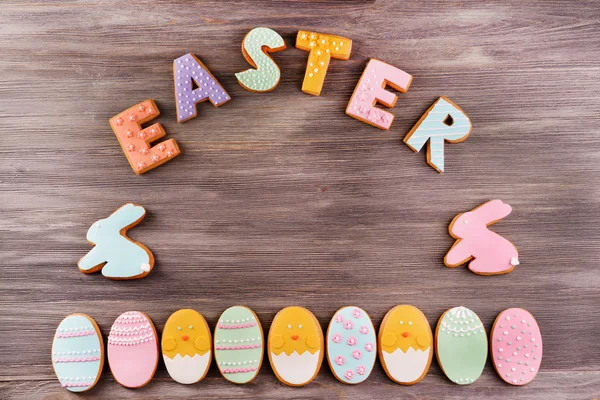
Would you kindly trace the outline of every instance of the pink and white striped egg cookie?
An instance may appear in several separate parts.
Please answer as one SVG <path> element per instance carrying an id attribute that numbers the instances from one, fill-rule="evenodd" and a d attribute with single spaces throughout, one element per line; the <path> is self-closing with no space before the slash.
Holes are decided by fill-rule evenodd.
<path id="1" fill-rule="evenodd" d="M 145 386 L 153 377 L 158 364 L 159 352 L 157 336 L 155 328 L 148 316 L 143 313 L 135 311 L 130 311 L 122 314 L 116 319 L 111 328 L 108 339 L 108 362 L 112 373 L 116 381 L 127 388 L 137 388 Z"/>

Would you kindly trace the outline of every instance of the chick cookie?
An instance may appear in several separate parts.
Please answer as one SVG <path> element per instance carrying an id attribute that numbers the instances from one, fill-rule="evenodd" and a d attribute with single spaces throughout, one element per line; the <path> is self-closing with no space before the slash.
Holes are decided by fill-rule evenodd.
<path id="1" fill-rule="evenodd" d="M 327 359 L 331 369 L 337 379 L 344 383 L 351 384 L 357 384 L 366 381 L 373 369 L 376 357 L 376 333 L 370 318 L 363 309 L 353 306 L 340 308 L 332 318 L 327 331 Z"/>
<path id="2" fill-rule="evenodd" d="M 391 309 L 383 319 L 379 333 L 379 345 L 378 350 L 381 363 L 388 377 L 398 384 L 411 385 L 420 382 L 428 372 L 433 355 L 433 337 L 429 323 L 424 314 L 418 308 L 408 305 L 400 305 Z"/>
<path id="3" fill-rule="evenodd" d="M 166 322 L 161 341 L 163 359 L 168 372 L 172 379 L 181 384 L 190 384 L 197 383 L 205 377 L 209 369 L 212 357 L 211 350 L 211 334 L 208 326 L 203 316 L 195 310 L 189 309 L 182 309 L 173 313 Z"/>
<path id="4" fill-rule="evenodd" d="M 263 341 L 263 333 L 261 325 L 255 313 L 249 308 L 242 306 L 233 306 L 224 311 L 220 317 L 214 335 L 215 358 L 220 372 L 228 381 L 239 384 L 249 383 L 256 377 L 262 364 L 264 350 Z"/>
<path id="5" fill-rule="evenodd" d="M 311 382 L 317 375 L 323 359 L 324 342 L 322 330 L 316 317 L 308 310 L 302 307 L 292 306 L 281 310 L 274 318 L 269 332 L 268 343 L 268 356 L 274 372 L 279 380 L 289 386 L 303 386 Z"/>

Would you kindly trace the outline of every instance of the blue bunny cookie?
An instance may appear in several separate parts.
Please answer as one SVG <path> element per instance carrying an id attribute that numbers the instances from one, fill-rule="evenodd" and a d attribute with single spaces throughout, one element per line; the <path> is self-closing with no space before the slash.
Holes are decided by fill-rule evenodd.
<path id="1" fill-rule="evenodd" d="M 145 217 L 145 209 L 138 205 L 128 203 L 117 210 L 107 218 L 95 222 L 89 229 L 87 233 L 87 241 L 96 246 L 78 261 L 78 267 L 82 273 L 94 273 L 101 270 L 103 275 L 107 278 L 116 280 L 135 279 L 144 277 L 149 274 L 154 265 L 154 257 L 150 250 L 141 243 L 135 242 L 126 236 L 127 230 L 138 224 Z"/>

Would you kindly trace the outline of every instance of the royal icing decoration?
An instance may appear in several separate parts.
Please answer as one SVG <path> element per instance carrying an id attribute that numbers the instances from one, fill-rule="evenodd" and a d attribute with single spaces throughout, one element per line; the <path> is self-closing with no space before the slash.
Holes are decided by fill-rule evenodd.
<path id="1" fill-rule="evenodd" d="M 330 367 L 336 378 L 344 383 L 357 384 L 366 380 L 372 371 L 376 357 L 376 345 L 377 341 L 374 327 L 369 316 L 363 309 L 354 306 L 350 306 L 339 309 L 330 322 L 327 334 L 327 356 Z"/>
<path id="2" fill-rule="evenodd" d="M 264 350 L 263 345 L 263 331 L 257 317 L 251 309 L 241 306 L 236 306 L 226 309 L 220 317 L 214 334 L 215 357 L 219 370 L 227 380 L 240 384 L 248 383 L 256 377 L 262 364 Z"/>
<path id="3" fill-rule="evenodd" d="M 82 314 L 72 314 L 63 319 L 56 330 L 52 346 L 52 364 L 61 385 L 68 390 L 74 392 L 82 392 L 91 389 L 99 381 L 104 362 L 104 345 L 101 333 L 95 321 L 89 316 Z"/>
<path id="4" fill-rule="evenodd" d="M 271 58 L 268 54 L 284 50 L 286 47 L 284 40 L 278 33 L 268 28 L 263 27 L 259 27 L 251 30 L 244 38 L 242 45 L 242 52 L 244 57 L 253 68 L 234 74 L 241 86 L 250 91 L 259 92 L 265 92 L 272 91 L 279 83 L 281 74 L 278 66 Z"/>
<path id="5" fill-rule="evenodd" d="M 126 110 L 110 119 L 110 124 L 132 168 L 136 174 L 142 174 L 172 159 L 181 153 L 175 139 L 169 139 L 153 146 L 150 149 L 149 144 L 165 136 L 165 132 L 160 123 L 153 124 L 146 128 L 142 128 L 141 125 L 159 116 L 160 113 L 158 108 L 152 99 L 148 99 Z"/>
<path id="6" fill-rule="evenodd" d="M 329 64 L 331 58 L 342 60 L 347 60 L 350 58 L 352 43 L 351 39 L 343 37 L 301 30 L 297 34 L 296 48 L 310 52 L 308 58 L 307 67 L 302 87 L 302 91 L 309 94 L 319 96 L 321 92 Z"/>
<path id="7" fill-rule="evenodd" d="M 455 143 L 465 141 L 470 134 L 472 126 L 471 122 L 467 115 L 455 104 L 446 97 L 440 97 L 425 113 L 408 133 L 403 140 L 413 151 L 418 152 L 422 149 L 425 144 L 429 141 L 429 146 L 427 150 L 427 163 L 439 172 L 444 172 L 444 141 Z"/>
<path id="8" fill-rule="evenodd" d="M 307 309 L 296 306 L 292 306 L 283 309 L 275 317 L 270 328 L 268 340 L 268 355 L 273 370 L 280 381 L 289 386 L 302 386 L 311 382 L 317 375 L 322 363 L 324 347 L 324 341 L 322 331 L 319 323 L 315 316 Z"/>
<path id="9" fill-rule="evenodd" d="M 204 378 L 209 369 L 212 357 L 211 346 L 211 334 L 208 326 L 203 316 L 195 310 L 189 309 L 183 309 L 175 312 L 168 318 L 163 331 L 161 343 L 163 359 L 168 372 L 172 379 L 181 384 L 192 384 L 198 382 Z"/>
<path id="10" fill-rule="evenodd" d="M 437 359 L 443 371 L 450 380 L 456 384 L 465 385 L 475 382 L 480 376 L 484 368 L 487 359 L 488 347 L 486 332 L 480 319 L 473 311 L 464 307 L 456 307 L 446 311 L 440 319 L 437 326 L 435 338 L 436 342 L 436 353 Z"/>
<path id="11" fill-rule="evenodd" d="M 108 362 L 112 373 L 116 381 L 127 388 L 138 388 L 147 384 L 153 377 L 158 364 L 158 340 L 154 326 L 149 318 L 145 314 L 135 311 L 130 311 L 122 314 L 116 319 L 111 328 L 108 339 Z"/>
<path id="12" fill-rule="evenodd" d="M 384 318 L 379 331 L 379 352 L 380 360 L 388 377 L 398 384 L 411 385 L 421 381 L 428 372 L 433 355 L 433 337 L 429 323 L 424 314 L 418 308 L 408 305 L 399 305 L 390 310 Z"/>
<path id="13" fill-rule="evenodd" d="M 196 104 L 208 100 L 216 107 L 220 106 L 231 100 L 230 96 L 202 62 L 192 54 L 187 54 L 174 60 L 173 65 L 176 104 L 177 106 L 177 121 L 180 123 L 184 122 L 197 116 Z"/>
<path id="14" fill-rule="evenodd" d="M 454 218 L 449 227 L 450 235 L 457 240 L 444 258 L 445 265 L 449 267 L 455 267 L 470 261 L 468 267 L 472 272 L 482 275 L 492 275 L 510 273 L 519 262 L 518 252 L 515 246 L 508 240 L 488 229 L 489 226 L 509 215 L 512 210 L 511 206 L 499 200 L 494 200 L 483 204 L 469 212 L 459 214 Z"/>
<path id="15" fill-rule="evenodd" d="M 543 350 L 541 332 L 536 320 L 528 311 L 518 308 L 511 308 L 500 313 L 496 319 L 492 328 L 491 341 L 491 354 L 496 371 L 504 381 L 512 385 L 525 385 L 532 381 L 538 373 L 542 359 Z"/>
<path id="16" fill-rule="evenodd" d="M 398 97 L 385 89 L 388 85 L 397 91 L 404 93 L 407 92 L 412 81 L 412 76 L 398 68 L 392 66 L 377 59 L 371 59 L 368 63 L 353 93 L 346 110 L 346 114 L 354 118 L 371 125 L 385 130 L 389 129 L 394 119 L 394 115 L 382 109 L 374 106 L 379 103 L 389 108 L 394 107 Z"/>
<path id="17" fill-rule="evenodd" d="M 150 250 L 140 243 L 132 241 L 126 234 L 128 230 L 138 224 L 145 217 L 145 209 L 140 206 L 128 203 L 117 210 L 107 218 L 95 222 L 89 229 L 87 233 L 87 241 L 96 246 L 78 261 L 78 266 L 81 272 L 88 273 L 94 273 L 100 270 L 105 277 L 116 280 L 141 278 L 145 276 L 152 270 L 154 263 L 154 258 Z"/>

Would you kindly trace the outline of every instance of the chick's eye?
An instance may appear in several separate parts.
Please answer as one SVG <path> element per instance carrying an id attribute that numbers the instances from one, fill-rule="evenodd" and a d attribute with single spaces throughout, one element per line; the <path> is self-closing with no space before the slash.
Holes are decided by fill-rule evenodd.
<path id="1" fill-rule="evenodd" d="M 400 324 L 401 325 L 405 324 L 404 323 L 401 319 Z"/>
<path id="2" fill-rule="evenodd" d="M 190 329 L 193 329 L 193 326 L 191 325 L 190 324 L 188 328 Z"/>
<path id="3" fill-rule="evenodd" d="M 287 329 L 291 329 L 292 327 L 292 326 L 290 323 L 287 327 L 289 328 Z"/>
<path id="4" fill-rule="evenodd" d="M 181 331 L 182 329 L 179 325 L 177 328 L 178 331 Z"/>
<path id="5" fill-rule="evenodd" d="M 302 329 L 303 326 L 301 324 L 297 326 L 299 327 L 297 328 Z"/>
<path id="6" fill-rule="evenodd" d="M 408 324 L 412 326 L 413 325 L 412 321 L 409 321 Z"/>

